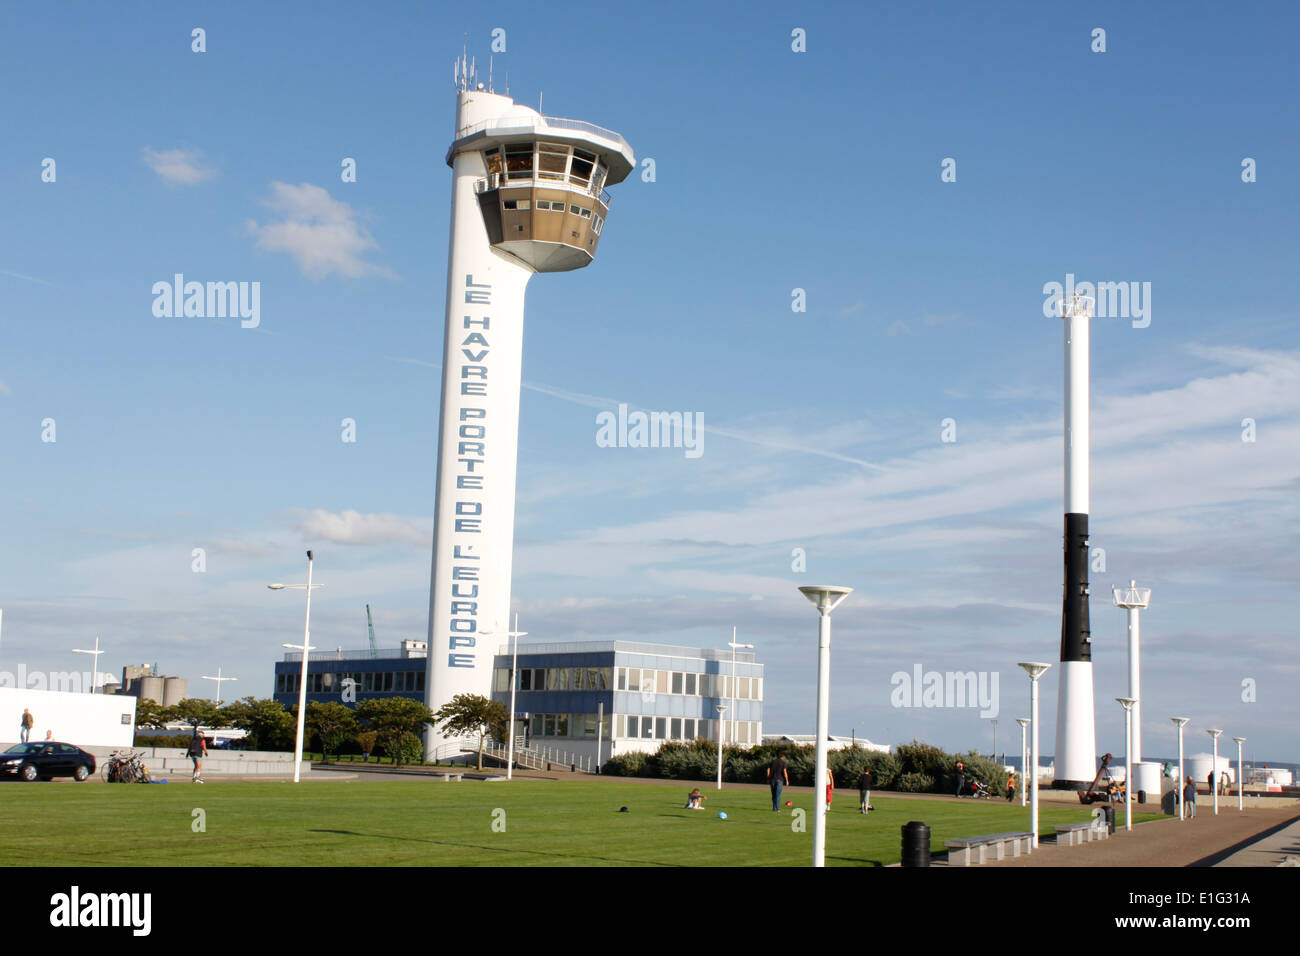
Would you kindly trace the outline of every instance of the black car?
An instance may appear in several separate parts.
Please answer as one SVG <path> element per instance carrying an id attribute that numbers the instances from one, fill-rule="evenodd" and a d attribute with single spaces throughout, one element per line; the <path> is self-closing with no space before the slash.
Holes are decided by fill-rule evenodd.
<path id="1" fill-rule="evenodd" d="M 29 782 L 60 776 L 73 776 L 79 783 L 84 781 L 96 770 L 96 762 L 93 755 L 73 745 L 51 741 L 17 744 L 0 754 L 0 778 L 13 777 Z"/>

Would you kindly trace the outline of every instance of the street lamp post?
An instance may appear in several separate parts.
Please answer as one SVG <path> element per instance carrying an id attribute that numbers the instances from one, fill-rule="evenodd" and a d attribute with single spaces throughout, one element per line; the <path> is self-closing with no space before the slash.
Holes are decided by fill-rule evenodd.
<path id="1" fill-rule="evenodd" d="M 93 655 L 93 663 L 90 684 L 90 693 L 93 694 L 97 677 L 98 667 L 98 656 L 105 652 L 99 648 L 99 638 L 97 635 L 95 641 L 95 646 L 93 650 L 71 649 L 76 653 L 81 653 Z"/>
<path id="2" fill-rule="evenodd" d="M 1132 826 L 1131 814 L 1132 786 L 1132 756 L 1133 738 L 1132 715 L 1133 707 L 1137 702 L 1136 698 L 1124 697 L 1115 699 L 1123 706 L 1125 713 L 1125 764 L 1126 768 L 1125 789 L 1126 830 L 1131 832 Z"/>
<path id="3" fill-rule="evenodd" d="M 507 766 L 507 780 L 512 780 L 514 741 L 515 707 L 515 695 L 518 682 L 517 669 L 517 641 L 519 637 L 526 636 L 527 632 L 518 631 L 518 613 L 516 611 L 514 629 L 505 635 L 511 639 L 512 649 L 512 660 L 510 672 L 511 689 L 510 694 L 510 709 L 508 729 Z M 492 631 L 482 631 L 483 636 L 491 635 Z"/>
<path id="4" fill-rule="evenodd" d="M 1021 799 L 1022 807 L 1027 805 L 1027 796 L 1028 778 L 1026 772 L 1028 764 L 1028 753 L 1027 732 L 1030 718 L 1016 718 L 1017 723 L 1021 726 L 1022 734 L 1021 767 L 1022 774 L 1021 785 Z"/>
<path id="5" fill-rule="evenodd" d="M 1221 729 L 1210 729 L 1206 731 L 1213 738 L 1213 749 L 1212 782 L 1211 788 L 1213 801 L 1213 814 L 1217 816 L 1218 810 L 1218 788 L 1219 773 L 1217 763 L 1217 743 L 1219 735 L 1223 732 Z"/>
<path id="6" fill-rule="evenodd" d="M 272 590 L 295 589 L 304 589 L 306 593 L 306 606 L 303 645 L 282 644 L 283 647 L 293 650 L 301 650 L 302 658 L 295 751 L 294 783 L 300 782 L 300 770 L 303 757 L 307 679 L 309 652 L 314 649 L 309 643 L 310 611 L 311 590 L 324 586 L 312 583 L 313 552 L 307 549 L 308 573 L 306 585 L 287 585 L 276 583 L 267 586 Z"/>
<path id="7" fill-rule="evenodd" d="M 1239 799 L 1239 812 L 1244 810 L 1244 783 L 1243 768 L 1242 747 L 1246 739 L 1243 737 L 1234 737 L 1233 740 L 1237 743 L 1238 749 L 1238 761 L 1237 784 Z"/>
<path id="8" fill-rule="evenodd" d="M 1184 821 L 1184 802 L 1183 797 L 1184 775 L 1184 762 L 1183 729 L 1190 719 L 1185 717 L 1174 717 L 1170 720 L 1178 727 L 1178 776 L 1175 788 L 1175 795 L 1179 809 L 1179 820 Z"/>
<path id="9" fill-rule="evenodd" d="M 724 704 L 715 705 L 715 710 L 718 714 L 718 751 L 717 774 L 717 789 L 722 790 L 723 742 L 724 716 L 729 706 Z"/>
<path id="10" fill-rule="evenodd" d="M 736 627 L 733 625 L 733 639 L 729 644 L 733 652 L 730 690 L 732 716 L 729 739 L 733 746 L 736 742 L 735 728 L 737 711 L 736 704 L 736 652 L 737 648 L 754 649 L 754 644 L 737 643 L 736 636 Z"/>
<path id="11" fill-rule="evenodd" d="M 1039 754 L 1039 723 L 1038 680 L 1051 664 L 1036 662 L 1018 662 L 1018 666 L 1025 670 L 1031 682 L 1031 723 L 1032 727 L 1029 778 L 1032 791 L 1030 799 L 1032 843 L 1033 848 L 1037 848 L 1039 844 L 1038 836 L 1039 806 L 1039 784 L 1037 771 Z"/>
<path id="12" fill-rule="evenodd" d="M 222 702 L 221 689 L 221 684 L 226 681 L 237 681 L 236 677 L 226 677 L 222 676 L 222 667 L 218 668 L 218 676 L 214 677 L 206 676 L 202 676 L 201 679 L 216 681 L 217 689 L 216 706 L 220 707 Z"/>
<path id="13" fill-rule="evenodd" d="M 817 727 L 814 802 L 814 834 L 813 867 L 824 867 L 826 816 L 825 792 L 827 771 L 827 744 L 829 716 L 831 613 L 851 592 L 851 588 L 839 586 L 805 586 L 798 589 L 818 608 L 819 616 Z"/>

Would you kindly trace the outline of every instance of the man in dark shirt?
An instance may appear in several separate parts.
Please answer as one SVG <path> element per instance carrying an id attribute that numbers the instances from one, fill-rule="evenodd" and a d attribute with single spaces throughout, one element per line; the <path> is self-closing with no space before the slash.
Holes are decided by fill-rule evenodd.
<path id="1" fill-rule="evenodd" d="M 786 761 L 779 755 L 772 761 L 767 769 L 767 777 L 772 795 L 772 808 L 774 812 L 780 811 L 780 800 L 783 787 L 789 784 L 788 774 Z"/>
<path id="2" fill-rule="evenodd" d="M 858 787 L 860 798 L 860 813 L 867 814 L 871 808 L 870 803 L 870 792 L 873 780 L 873 770 L 869 767 L 861 772 L 858 782 Z"/>

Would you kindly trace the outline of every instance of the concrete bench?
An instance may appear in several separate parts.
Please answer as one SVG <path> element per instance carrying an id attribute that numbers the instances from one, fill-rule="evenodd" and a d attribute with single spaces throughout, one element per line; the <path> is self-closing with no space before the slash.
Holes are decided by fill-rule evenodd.
<path id="1" fill-rule="evenodd" d="M 1015 858 L 1021 854 L 1022 846 L 1026 853 L 1032 852 L 1032 834 L 1025 832 L 1011 832 L 971 838 L 945 841 L 944 846 L 949 849 L 949 865 L 970 866 L 972 853 L 976 856 L 975 863 L 980 864 L 986 863 L 990 849 L 994 860 L 1004 859 L 1008 851 Z"/>
<path id="2" fill-rule="evenodd" d="M 1094 821 L 1089 822 L 1055 826 L 1057 844 L 1068 846 L 1095 840 L 1107 839 L 1109 835 L 1109 828 L 1103 820 L 1100 824 Z"/>
<path id="3" fill-rule="evenodd" d="M 463 773 L 455 773 L 447 772 L 445 773 L 435 773 L 430 775 L 435 777 L 440 778 L 446 782 L 454 781 L 459 782 L 463 780 Z"/>

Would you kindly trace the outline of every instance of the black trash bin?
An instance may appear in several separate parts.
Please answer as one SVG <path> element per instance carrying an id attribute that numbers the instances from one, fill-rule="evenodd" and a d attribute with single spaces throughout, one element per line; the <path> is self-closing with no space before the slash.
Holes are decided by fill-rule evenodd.
<path id="1" fill-rule="evenodd" d="M 930 867 L 930 828 L 925 823 L 913 821 L 902 826 L 902 852 L 901 867 Z"/>
<path id="2" fill-rule="evenodd" d="M 1109 834 L 1114 834 L 1116 830 L 1115 819 L 1115 807 L 1110 804 L 1102 804 L 1101 808 L 1103 812 Z"/>

